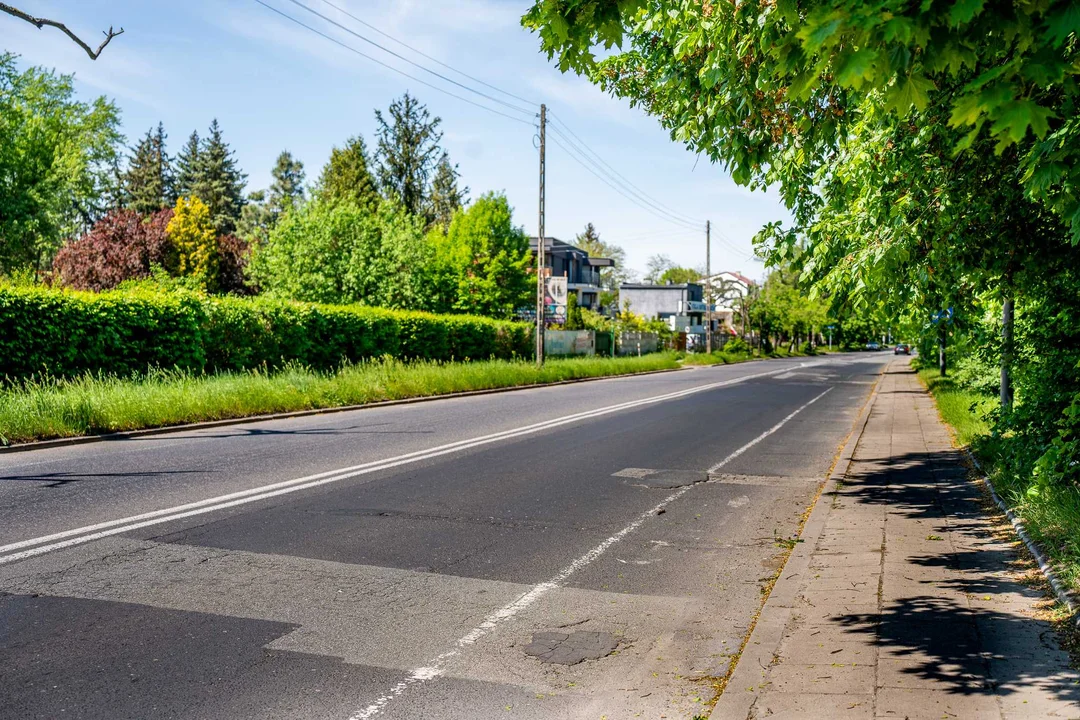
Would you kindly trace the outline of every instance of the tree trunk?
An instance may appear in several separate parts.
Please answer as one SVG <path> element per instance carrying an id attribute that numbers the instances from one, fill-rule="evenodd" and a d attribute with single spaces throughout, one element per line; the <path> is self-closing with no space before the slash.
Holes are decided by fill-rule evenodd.
<path id="1" fill-rule="evenodd" d="M 1000 382 L 1000 403 L 1003 410 L 1011 409 L 1013 398 L 1013 393 L 1010 375 L 1010 369 L 1012 362 L 1013 349 L 1012 345 L 1014 305 L 1014 300 L 1010 297 L 1004 300 L 1002 314 L 1002 344 Z"/>
<path id="2" fill-rule="evenodd" d="M 939 366 L 940 377 L 945 377 L 947 374 L 946 351 L 947 333 L 947 327 L 943 319 L 939 324 L 938 338 Z"/>

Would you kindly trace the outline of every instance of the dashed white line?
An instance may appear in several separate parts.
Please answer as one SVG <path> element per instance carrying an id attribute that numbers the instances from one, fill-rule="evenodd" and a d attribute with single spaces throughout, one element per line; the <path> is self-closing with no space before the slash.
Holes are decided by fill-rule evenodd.
<path id="1" fill-rule="evenodd" d="M 388 704 L 401 695 L 411 686 L 438 678 L 445 673 L 448 661 L 457 656 L 467 647 L 474 644 L 501 622 L 513 617 L 553 590 L 557 589 L 572 575 L 595 561 L 611 547 L 636 530 L 652 516 L 691 490 L 695 486 L 687 485 L 675 491 L 657 505 L 640 515 L 628 525 L 567 565 L 552 578 L 533 587 L 513 601 L 490 614 L 478 626 L 456 641 L 453 648 L 435 658 L 425 666 L 414 669 L 406 679 L 393 686 L 383 695 L 351 716 L 348 720 L 369 720 L 379 714 Z M 709 473 L 714 472 L 776 432 L 800 413 L 826 395 L 833 388 L 830 387 L 788 415 L 776 424 L 733 452 L 709 469 Z"/>

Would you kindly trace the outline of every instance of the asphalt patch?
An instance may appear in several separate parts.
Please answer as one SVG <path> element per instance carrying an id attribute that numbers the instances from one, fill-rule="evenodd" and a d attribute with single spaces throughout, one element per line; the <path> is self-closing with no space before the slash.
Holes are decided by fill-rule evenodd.
<path id="1" fill-rule="evenodd" d="M 554 631 L 534 633 L 530 644 L 523 649 L 526 654 L 538 658 L 541 662 L 554 664 L 573 665 L 588 659 L 599 659 L 612 653 L 618 646 L 618 641 L 611 633 L 582 631 L 569 633 Z"/>

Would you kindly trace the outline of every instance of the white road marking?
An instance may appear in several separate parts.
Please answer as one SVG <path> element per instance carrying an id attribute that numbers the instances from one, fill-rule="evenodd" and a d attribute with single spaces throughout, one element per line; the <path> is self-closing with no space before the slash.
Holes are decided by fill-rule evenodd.
<path id="1" fill-rule="evenodd" d="M 830 387 L 804 405 L 800 407 L 787 416 L 776 425 L 764 432 L 749 443 L 736 450 L 708 470 L 710 474 L 715 472 L 723 466 L 735 459 L 762 440 L 766 438 L 792 419 L 804 409 L 817 401 L 834 388 Z"/>
<path id="2" fill-rule="evenodd" d="M 440 677 L 445 673 L 447 661 L 458 655 L 467 647 L 474 644 L 502 621 L 513 617 L 553 590 L 558 589 L 570 576 L 599 558 L 611 547 L 636 530 L 650 518 L 692 489 L 694 485 L 687 485 L 675 491 L 654 507 L 643 513 L 628 525 L 573 561 L 548 581 L 535 585 L 515 600 L 490 614 L 483 622 L 457 641 L 452 649 L 440 655 L 423 667 L 414 669 L 408 677 L 390 688 L 388 692 L 352 716 L 348 720 L 368 720 L 376 716 L 391 702 L 405 692 L 410 686 Z M 830 387 L 788 415 L 776 424 L 723 459 L 709 469 L 711 473 L 738 457 L 780 429 L 787 423 L 830 391 Z"/>
<path id="3" fill-rule="evenodd" d="M 420 461 L 542 431 L 572 423 L 642 406 L 676 399 L 758 378 L 790 372 L 790 367 L 707 384 L 669 393 L 617 404 L 474 438 L 455 442 L 390 458 L 324 472 L 236 492 L 204 500 L 56 533 L 0 546 L 0 565 L 146 527 L 251 503 Z M 809 367 L 819 363 L 803 363 L 799 367 Z"/>

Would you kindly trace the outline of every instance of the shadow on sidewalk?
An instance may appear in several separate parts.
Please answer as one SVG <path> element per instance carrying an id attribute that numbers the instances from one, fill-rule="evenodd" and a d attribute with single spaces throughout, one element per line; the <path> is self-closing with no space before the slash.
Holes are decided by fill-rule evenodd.
<path id="1" fill-rule="evenodd" d="M 938 690 L 963 696 L 1008 695 L 1035 688 L 1060 701 L 1080 704 L 1080 690 L 1075 673 L 1066 670 L 1055 631 L 1049 624 L 1002 607 L 1027 598 L 1034 604 L 1042 593 L 1019 582 L 1016 575 L 1029 567 L 1010 547 L 994 536 L 994 523 L 984 513 L 978 488 L 968 481 L 962 454 L 954 449 L 893 455 L 868 446 L 834 495 L 835 503 L 886 506 L 889 517 L 901 523 L 920 522 L 887 541 L 885 558 L 892 563 L 906 563 L 911 572 L 895 569 L 895 587 L 910 587 L 911 593 L 883 599 L 880 613 L 852 613 L 831 618 L 849 633 L 875 636 L 879 650 L 879 683 Z M 926 553 L 923 540 L 945 540 L 933 533 L 950 536 L 952 543 L 940 542 L 942 553 Z"/>
<path id="2" fill-rule="evenodd" d="M 1025 616 L 986 609 L 973 610 L 955 600 L 931 595 L 917 595 L 886 603 L 881 615 L 856 613 L 833 618 L 853 634 L 876 634 L 882 660 L 895 659 L 894 671 L 906 679 L 901 683 L 913 687 L 925 687 L 928 680 L 933 683 L 933 689 L 959 695 L 1009 695 L 1025 689 L 1038 688 L 1061 702 L 1080 703 L 1080 688 L 1073 675 L 1063 675 L 1054 629 Z"/>

